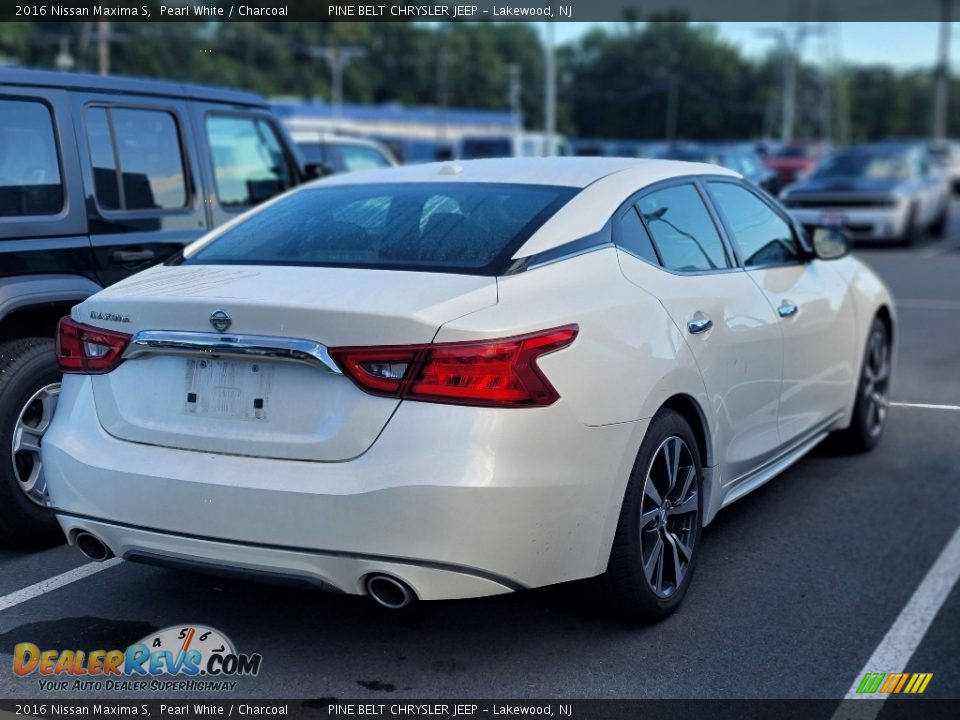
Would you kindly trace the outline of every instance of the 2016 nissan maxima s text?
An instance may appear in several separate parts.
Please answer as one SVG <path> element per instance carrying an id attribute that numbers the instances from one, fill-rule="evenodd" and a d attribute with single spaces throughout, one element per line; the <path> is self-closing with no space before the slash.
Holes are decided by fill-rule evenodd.
<path id="1" fill-rule="evenodd" d="M 57 410 L 40 450 L 50 503 L 69 541 L 91 556 L 292 577 L 399 607 L 411 600 L 481 596 L 593 577 L 599 598 L 626 617 L 660 618 L 680 604 L 692 577 L 703 527 L 725 506 L 777 475 L 832 431 L 843 431 L 851 448 L 870 449 L 884 431 L 896 323 L 890 295 L 873 273 L 850 256 L 836 231 L 819 231 L 809 241 L 776 202 L 722 167 L 666 161 L 566 158 L 482 161 L 415 166 L 332 177 L 290 192 L 199 240 L 173 259 L 88 298 L 61 321 L 57 352 L 64 377 Z"/>

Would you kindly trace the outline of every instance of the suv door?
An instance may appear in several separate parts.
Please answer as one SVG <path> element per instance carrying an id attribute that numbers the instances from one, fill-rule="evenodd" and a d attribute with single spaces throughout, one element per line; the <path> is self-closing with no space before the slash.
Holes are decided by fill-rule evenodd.
<path id="1" fill-rule="evenodd" d="M 718 223 L 705 204 L 699 184 L 694 179 L 662 185 L 644 192 L 622 212 L 615 235 L 624 274 L 632 282 L 658 298 L 680 330 L 697 361 L 711 405 L 709 411 L 724 485 L 736 482 L 775 454 L 779 447 L 778 416 L 784 341 L 774 312 L 758 288 L 737 264 L 718 229 Z"/>
<path id="2" fill-rule="evenodd" d="M 207 230 L 208 222 L 201 195 L 195 148 L 190 138 L 189 119 L 185 102 L 179 99 L 122 97 L 116 95 L 76 93 L 73 104 L 85 180 L 89 234 L 101 283 L 108 285 L 149 266 L 163 261 Z"/>
<path id="3" fill-rule="evenodd" d="M 206 200 L 211 226 L 215 227 L 258 204 L 297 185 L 300 173 L 297 159 L 285 136 L 268 111 L 254 108 L 245 109 L 202 103 L 192 103 L 193 118 L 198 145 L 204 147 L 203 172 L 207 196 Z"/>
<path id="4" fill-rule="evenodd" d="M 705 183 L 735 244 L 748 275 L 762 291 L 777 314 L 784 338 L 783 382 L 780 402 L 779 421 L 782 443 L 788 444 L 802 440 L 824 429 L 844 411 L 850 385 L 855 378 L 856 328 L 853 302 L 846 285 L 825 262 L 810 257 L 785 215 L 758 192 L 737 180 L 716 179 Z"/>
<path id="5" fill-rule="evenodd" d="M 0 276 L 47 274 L 83 275 L 95 279 L 88 237 L 82 182 L 68 94 L 63 90 L 0 85 Z"/>

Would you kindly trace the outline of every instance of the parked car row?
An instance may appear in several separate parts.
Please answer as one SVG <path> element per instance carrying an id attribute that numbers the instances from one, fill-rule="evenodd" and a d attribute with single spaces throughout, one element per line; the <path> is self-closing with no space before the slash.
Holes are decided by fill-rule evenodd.
<path id="1" fill-rule="evenodd" d="M 659 158 L 715 164 L 738 172 L 747 180 L 770 193 L 775 193 L 777 189 L 776 176 L 764 163 L 753 147 L 746 144 L 696 144 L 673 146 L 660 153 Z"/>

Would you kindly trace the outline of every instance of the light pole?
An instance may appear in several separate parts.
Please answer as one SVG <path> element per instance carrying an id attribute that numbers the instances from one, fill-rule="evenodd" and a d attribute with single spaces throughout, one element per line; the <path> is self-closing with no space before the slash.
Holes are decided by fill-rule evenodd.
<path id="1" fill-rule="evenodd" d="M 933 127 L 933 135 L 935 140 L 942 140 L 946 138 L 947 132 L 947 118 L 950 74 L 949 69 L 949 47 L 950 41 L 952 0 L 941 0 L 941 15 L 936 76 L 935 99 Z"/>
<path id="2" fill-rule="evenodd" d="M 556 74 L 555 29 L 553 22 L 547 21 L 546 26 L 545 59 L 545 92 L 544 99 L 545 155 L 550 156 L 555 155 L 556 109 L 557 79 Z"/>
<path id="3" fill-rule="evenodd" d="M 803 42 L 807 36 L 820 32 L 820 28 L 811 28 L 801 23 L 792 28 L 792 34 L 785 28 L 761 28 L 757 30 L 758 34 L 774 38 L 778 45 L 782 56 L 782 102 L 780 140 L 784 143 L 790 143 L 793 139 L 796 117 L 797 64 Z"/>
<path id="4" fill-rule="evenodd" d="M 511 113 L 514 139 L 513 143 L 515 148 L 519 146 L 520 136 L 522 129 L 522 120 L 521 97 L 522 88 L 520 76 L 520 65 L 511 62 L 508 66 L 508 102 Z"/>
<path id="5" fill-rule="evenodd" d="M 331 69 L 331 105 L 335 126 L 342 114 L 343 98 L 343 77 L 345 67 L 353 60 L 363 55 L 363 49 L 357 46 L 313 46 L 308 49 L 310 57 L 323 59 Z"/>

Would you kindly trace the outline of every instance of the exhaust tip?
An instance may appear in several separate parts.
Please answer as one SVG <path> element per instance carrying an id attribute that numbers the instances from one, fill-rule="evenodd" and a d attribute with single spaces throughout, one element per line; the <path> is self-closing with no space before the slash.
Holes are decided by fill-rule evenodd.
<path id="1" fill-rule="evenodd" d="M 84 556 L 91 560 L 99 562 L 107 560 L 113 556 L 113 552 L 100 540 L 89 532 L 81 531 L 74 537 L 74 542 L 77 547 Z"/>
<path id="2" fill-rule="evenodd" d="M 368 593 L 377 603 L 386 608 L 396 610 L 404 608 L 417 600 L 416 593 L 404 582 L 391 576 L 382 574 L 376 574 L 368 577 L 366 581 L 366 588 Z"/>

